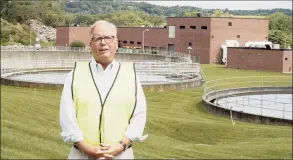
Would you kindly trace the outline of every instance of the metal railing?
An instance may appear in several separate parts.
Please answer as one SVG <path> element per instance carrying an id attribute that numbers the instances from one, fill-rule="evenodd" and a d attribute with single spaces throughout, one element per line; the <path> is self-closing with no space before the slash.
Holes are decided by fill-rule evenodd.
<path id="1" fill-rule="evenodd" d="M 74 47 L 58 46 L 42 47 L 38 49 L 36 47 L 32 46 L 1 46 L 1 51 L 48 51 L 52 52 L 57 51 L 74 52 L 90 52 L 90 48 L 88 47 Z"/>
<path id="2" fill-rule="evenodd" d="M 162 76 L 177 75 L 177 77 L 173 78 L 173 80 L 178 79 L 191 79 L 187 77 L 192 77 L 195 75 L 199 75 L 200 69 L 200 65 L 196 63 L 192 64 L 184 63 L 178 63 L 158 62 L 135 62 L 136 70 L 139 74 L 153 76 L 151 75 Z M 9 72 L 11 74 L 15 73 L 19 73 L 24 72 L 27 70 L 40 70 L 48 68 L 67 68 L 72 69 L 75 61 L 81 61 L 83 60 L 74 60 L 74 61 L 69 59 L 58 59 L 60 60 L 50 61 L 45 60 L 41 61 L 30 61 L 27 65 L 23 63 L 15 63 L 19 61 L 13 61 L 2 63 L 3 67 L 9 65 L 5 63 L 12 63 L 13 65 L 11 66 L 16 66 L 19 68 L 5 68 L 5 67 L 1 69 L 1 76 L 7 76 Z M 178 78 L 181 77 L 183 78 Z"/>
<path id="3" fill-rule="evenodd" d="M 38 52 L 84 52 L 89 53 L 91 48 L 87 47 L 71 47 L 61 46 L 43 47 L 38 49 L 33 46 L 1 46 L 1 52 L 11 52 L 15 51 L 22 52 L 29 52 L 27 51 L 33 52 L 31 51 Z M 145 49 L 143 54 L 143 49 L 133 49 L 119 48 L 117 53 L 124 54 L 136 54 L 147 55 L 162 56 L 171 58 L 171 61 L 175 62 L 177 61 L 186 62 L 190 62 L 191 58 L 187 53 L 175 52 L 172 51 L 158 50 Z M 192 63 L 198 63 L 199 61 L 199 56 L 192 56 L 192 58 L 194 62 Z"/>
<path id="4" fill-rule="evenodd" d="M 265 86 L 270 87 L 274 87 L 287 85 L 292 86 L 292 76 L 248 76 L 246 77 L 235 77 L 219 79 L 207 81 L 204 85 L 204 94 L 209 93 L 207 92 L 217 91 L 223 89 L 233 88 L 248 87 L 263 87 Z"/>
<path id="5" fill-rule="evenodd" d="M 44 47 L 37 49 L 36 47 L 32 46 L 1 46 L 1 51 L 60 51 L 75 52 L 73 51 L 80 52 L 90 52 L 90 47 L 75 47 L 57 46 L 52 46 Z M 124 53 L 137 54 L 151 54 L 155 55 L 158 54 L 169 55 L 171 54 L 175 56 L 186 56 L 187 58 L 188 54 L 187 53 L 175 52 L 171 51 L 159 50 L 155 49 L 155 50 L 150 49 L 146 49 L 145 48 L 144 53 L 142 49 L 135 49 L 119 48 L 118 51 L 118 53 Z"/>

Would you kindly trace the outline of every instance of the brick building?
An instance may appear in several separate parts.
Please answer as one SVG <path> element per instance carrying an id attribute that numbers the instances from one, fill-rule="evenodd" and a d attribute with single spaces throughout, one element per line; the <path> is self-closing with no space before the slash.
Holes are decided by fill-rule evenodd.
<path id="1" fill-rule="evenodd" d="M 187 47 L 192 46 L 191 55 L 200 56 L 200 63 L 215 63 L 220 59 L 221 45 L 225 44 L 225 40 L 237 40 L 242 47 L 247 41 L 268 41 L 268 27 L 269 21 L 264 19 L 237 18 L 229 17 L 167 17 L 167 25 L 163 28 L 148 28 L 150 30 L 144 32 L 144 49 L 157 49 L 188 53 Z M 58 46 L 65 46 L 69 44 L 74 40 L 80 40 L 89 45 L 89 27 L 57 27 L 56 44 Z M 143 43 L 142 36 L 143 38 L 143 31 L 147 28 L 139 27 L 118 27 L 118 33 L 119 45 L 120 47 L 141 48 Z"/>
<path id="2" fill-rule="evenodd" d="M 292 49 L 273 49 L 259 48 L 255 48 L 249 49 L 251 48 L 235 47 L 228 47 L 227 54 L 227 68 L 244 69 L 255 70 L 266 71 L 270 71 L 286 73 L 292 73 Z"/>

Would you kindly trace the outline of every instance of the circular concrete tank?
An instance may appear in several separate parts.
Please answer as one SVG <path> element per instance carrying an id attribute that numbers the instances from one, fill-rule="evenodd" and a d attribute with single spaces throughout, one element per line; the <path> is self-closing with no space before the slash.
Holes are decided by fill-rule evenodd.
<path id="1" fill-rule="evenodd" d="M 292 80 L 289 76 L 279 77 L 271 77 L 237 77 L 228 79 L 224 79 L 209 81 L 204 85 L 205 93 L 202 98 L 202 101 L 204 109 L 211 113 L 219 115 L 228 116 L 231 120 L 233 124 L 235 119 L 240 120 L 259 123 L 272 124 L 292 125 Z M 246 81 L 248 79 L 251 81 Z"/>
<path id="2" fill-rule="evenodd" d="M 66 76 L 73 68 L 74 62 L 83 61 L 90 61 L 92 58 L 91 54 L 82 51 L 78 52 L 74 51 L 54 50 L 50 52 L 46 50 L 42 51 L 25 51 L 25 50 L 17 52 L 13 50 L 8 49 L 1 52 L 2 57 L 1 62 L 2 66 L 1 71 L 1 84 L 39 88 L 37 87 L 46 88 L 62 88 Z M 171 52 L 160 51 L 155 54 L 150 53 L 148 54 L 122 52 L 118 52 L 115 59 L 119 62 L 134 62 L 135 64 L 136 72 L 139 77 L 144 88 L 147 88 L 151 90 L 158 90 L 162 91 L 168 89 L 182 89 L 200 86 L 203 80 L 200 69 L 200 64 L 190 62 L 188 54 Z"/>

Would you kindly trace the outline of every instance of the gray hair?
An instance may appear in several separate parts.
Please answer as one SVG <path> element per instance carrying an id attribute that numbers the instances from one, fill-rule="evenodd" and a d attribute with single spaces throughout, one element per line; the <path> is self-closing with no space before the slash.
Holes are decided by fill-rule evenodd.
<path id="1" fill-rule="evenodd" d="M 110 27 L 108 28 L 113 28 L 115 32 L 115 37 L 117 34 L 117 28 L 114 24 L 104 20 L 98 20 L 100 21 L 96 21 L 93 25 L 91 25 L 89 32 L 89 34 L 92 38 L 93 34 L 93 31 L 95 27 L 102 25 L 107 25 Z"/>

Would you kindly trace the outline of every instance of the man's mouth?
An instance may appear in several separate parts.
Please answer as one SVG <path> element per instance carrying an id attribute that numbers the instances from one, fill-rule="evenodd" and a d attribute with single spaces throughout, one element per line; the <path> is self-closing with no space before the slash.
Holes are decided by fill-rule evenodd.
<path id="1" fill-rule="evenodd" d="M 101 49 L 98 51 L 108 51 L 110 49 Z"/>

